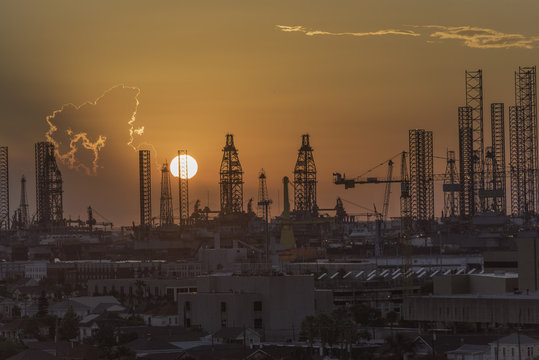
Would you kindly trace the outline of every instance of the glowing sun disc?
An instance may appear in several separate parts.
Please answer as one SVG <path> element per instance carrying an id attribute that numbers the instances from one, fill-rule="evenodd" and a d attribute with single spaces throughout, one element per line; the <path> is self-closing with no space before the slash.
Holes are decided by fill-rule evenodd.
<path id="1" fill-rule="evenodd" d="M 187 157 L 187 178 L 191 178 L 194 177 L 198 170 L 198 166 L 196 161 L 192 156 L 188 155 L 181 155 L 181 164 L 184 165 Z M 178 177 L 179 175 L 178 156 L 176 156 L 171 162 L 169 167 L 171 172 L 174 177 Z M 183 179 L 186 176 L 182 176 Z"/>

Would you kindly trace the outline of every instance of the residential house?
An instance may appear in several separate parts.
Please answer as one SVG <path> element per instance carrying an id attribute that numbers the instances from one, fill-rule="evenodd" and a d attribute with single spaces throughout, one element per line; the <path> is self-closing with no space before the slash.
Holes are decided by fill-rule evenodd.
<path id="1" fill-rule="evenodd" d="M 467 344 L 459 347 L 458 349 L 446 352 L 446 356 L 448 360 L 491 360 L 490 351 L 490 347 L 487 345 L 467 345 Z"/>
<path id="2" fill-rule="evenodd" d="M 512 360 L 516 359 L 523 360 L 532 360 L 539 356 L 539 341 L 526 335 L 518 333 L 514 333 L 490 343 L 491 355 L 491 359 L 504 360 Z"/>
<path id="3" fill-rule="evenodd" d="M 213 336 L 213 342 L 219 344 L 229 344 L 233 343 L 240 344 L 244 344 L 244 343 L 248 346 L 259 345 L 261 341 L 261 337 L 259 333 L 254 330 L 250 328 L 230 327 L 232 328 L 223 328 L 216 332 Z"/>

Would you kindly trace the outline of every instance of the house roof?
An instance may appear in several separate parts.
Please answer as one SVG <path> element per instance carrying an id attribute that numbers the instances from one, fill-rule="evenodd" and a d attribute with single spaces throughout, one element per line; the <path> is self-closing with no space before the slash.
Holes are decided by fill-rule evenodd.
<path id="1" fill-rule="evenodd" d="M 134 351 L 155 350 L 181 350 L 180 348 L 166 341 L 158 339 L 139 338 L 132 341 L 125 345 Z"/>
<path id="2" fill-rule="evenodd" d="M 80 320 L 80 325 L 83 326 L 91 325 L 93 323 L 102 315 L 99 314 L 91 314 L 84 317 Z"/>
<path id="3" fill-rule="evenodd" d="M 185 355 L 185 352 L 181 351 L 182 352 L 167 353 L 147 354 L 141 355 L 140 354 L 138 358 L 142 359 L 153 360 L 181 360 L 183 355 Z"/>
<path id="4" fill-rule="evenodd" d="M 97 305 L 93 310 L 93 312 L 97 313 L 110 312 L 122 312 L 126 310 L 126 308 L 118 304 L 104 303 Z"/>
<path id="5" fill-rule="evenodd" d="M 52 360 L 56 359 L 56 357 L 46 352 L 41 350 L 28 349 L 24 351 L 13 356 L 8 358 L 7 360 Z"/>
<path id="6" fill-rule="evenodd" d="M 243 336 L 244 328 L 240 327 L 229 327 L 225 328 L 222 328 L 214 334 L 214 338 L 215 337 L 226 339 L 236 339 L 241 336 L 242 338 Z M 253 334 L 253 333 L 257 336 L 261 336 L 254 330 L 249 328 L 245 328 L 245 332 L 248 334 Z"/>
<path id="7" fill-rule="evenodd" d="M 490 346 L 486 345 L 477 345 L 465 344 L 458 348 L 458 349 L 446 352 L 446 354 L 473 354 L 490 353 Z"/>
<path id="8" fill-rule="evenodd" d="M 499 344 L 521 345 L 530 344 L 539 344 L 539 340 L 537 340 L 528 336 L 523 334 L 514 333 L 499 339 L 492 343 Z"/>
<path id="9" fill-rule="evenodd" d="M 433 333 L 423 334 L 420 337 L 432 347 L 434 344 L 435 351 L 438 353 L 443 353 L 454 350 L 465 344 L 482 345 L 487 345 L 493 341 L 494 341 L 498 338 L 496 336 L 488 335 L 482 335 L 474 334 L 470 335 L 464 334 L 442 334 L 440 333 L 436 334 L 436 340 L 433 340 Z"/>

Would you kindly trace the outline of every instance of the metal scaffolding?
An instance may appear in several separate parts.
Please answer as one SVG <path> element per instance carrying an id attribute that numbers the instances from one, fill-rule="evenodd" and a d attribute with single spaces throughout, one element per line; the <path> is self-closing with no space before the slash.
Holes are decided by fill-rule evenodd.
<path id="1" fill-rule="evenodd" d="M 269 198 L 269 194 L 267 188 L 266 176 L 263 168 L 259 175 L 259 183 L 258 194 L 257 213 L 258 217 L 264 219 L 268 219 L 271 217 L 270 212 L 270 206 L 272 202 Z"/>
<path id="2" fill-rule="evenodd" d="M 26 180 L 24 175 L 22 175 L 21 180 L 20 206 L 16 211 L 14 215 L 12 227 L 19 229 L 24 229 L 28 228 L 29 222 L 29 207 L 27 201 Z"/>
<path id="3" fill-rule="evenodd" d="M 484 188 L 484 163 L 485 159 L 484 154 L 483 123 L 483 101 L 482 78 L 482 69 L 475 71 L 465 71 L 466 87 L 466 106 L 471 107 L 472 115 L 472 136 L 473 142 L 472 146 L 473 156 L 473 181 L 474 207 L 475 205 L 474 213 L 478 213 L 484 211 L 485 207 L 485 200 L 479 195 Z"/>
<path id="4" fill-rule="evenodd" d="M 461 190 L 459 202 L 460 210 L 459 212 L 461 217 L 470 217 L 474 215 L 476 207 L 475 208 L 474 181 L 474 161 L 473 138 L 472 108 L 468 106 L 458 108 L 459 147 L 459 170 Z"/>
<path id="5" fill-rule="evenodd" d="M 428 221 L 434 218 L 434 200 L 433 177 L 433 144 L 432 131 L 427 131 L 423 129 L 414 129 L 409 131 L 409 158 L 410 178 L 411 216 L 413 220 L 421 222 Z"/>
<path id="6" fill-rule="evenodd" d="M 313 148 L 310 146 L 309 135 L 305 133 L 302 137 L 302 144 L 298 152 L 298 156 L 294 170 L 294 199 L 295 211 L 306 213 L 316 216 L 318 209 L 317 205 L 316 186 L 317 182 L 316 177 L 316 168 L 313 155 Z"/>
<path id="7" fill-rule="evenodd" d="M 505 157 L 505 141 L 504 118 L 504 103 L 493 103 L 491 106 L 491 147 L 488 147 L 485 153 L 485 189 L 482 195 L 485 201 L 486 210 L 505 215 L 506 211 L 506 201 Z"/>
<path id="8" fill-rule="evenodd" d="M 9 177 L 8 154 L 8 146 L 0 146 L 0 230 L 6 230 L 10 228 L 9 209 Z"/>
<path id="9" fill-rule="evenodd" d="M 179 174 L 178 178 L 179 182 L 179 220 L 180 226 L 184 226 L 189 225 L 190 220 L 189 207 L 189 197 L 188 156 L 187 150 L 178 150 L 178 170 Z"/>
<path id="10" fill-rule="evenodd" d="M 443 185 L 444 201 L 444 208 L 442 216 L 443 218 L 456 217 L 459 215 L 459 195 L 461 188 L 458 178 L 455 151 L 449 150 L 447 151 L 446 168 Z"/>
<path id="11" fill-rule="evenodd" d="M 161 174 L 161 185 L 160 208 L 160 226 L 169 225 L 174 224 L 173 215 L 173 209 L 171 187 L 170 176 L 170 172 L 168 167 L 166 163 L 162 165 Z"/>
<path id="12" fill-rule="evenodd" d="M 515 165 L 515 170 L 519 173 L 514 175 L 518 178 L 518 187 L 510 191 L 515 194 L 516 205 L 512 208 L 514 216 L 515 215 L 528 217 L 537 213 L 538 194 L 537 173 L 538 161 L 537 112 L 536 69 L 534 65 L 533 67 L 519 67 L 518 72 L 515 72 L 515 107 L 512 115 L 510 110 L 510 130 L 516 132 L 509 137 L 516 142 L 516 147 L 511 146 L 510 159 L 513 171 L 513 165 Z"/>
<path id="13" fill-rule="evenodd" d="M 140 196 L 140 226 L 152 226 L 151 196 L 151 171 L 150 150 L 139 150 L 139 162 Z"/>
<path id="14" fill-rule="evenodd" d="M 523 113 L 518 106 L 509 106 L 509 121 L 510 143 L 510 172 L 511 176 L 510 180 L 511 186 L 511 214 L 514 216 L 524 216 L 526 212 L 525 181 L 525 166 L 523 154 L 524 153 L 523 134 L 524 123 L 523 120 Z"/>
<path id="15" fill-rule="evenodd" d="M 40 226 L 49 228 L 53 226 L 58 226 L 63 224 L 63 201 L 62 178 L 60 170 L 58 169 L 55 157 L 55 149 L 54 144 L 47 142 L 40 142 L 35 144 L 35 160 L 36 182 L 37 221 Z"/>
<path id="16" fill-rule="evenodd" d="M 243 212 L 243 171 L 239 159 L 237 150 L 234 145 L 233 134 L 227 134 L 225 147 L 223 149 L 223 156 L 220 168 L 220 197 L 221 213 L 226 214 L 239 213 Z"/>

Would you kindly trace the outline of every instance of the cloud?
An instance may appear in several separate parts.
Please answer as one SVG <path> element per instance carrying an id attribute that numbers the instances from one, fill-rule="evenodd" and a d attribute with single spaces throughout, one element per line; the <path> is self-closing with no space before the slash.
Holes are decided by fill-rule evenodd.
<path id="1" fill-rule="evenodd" d="M 498 48 L 518 48 L 533 49 L 536 42 L 539 42 L 539 37 L 535 36 L 528 36 L 520 34 L 510 34 L 487 28 L 483 28 L 471 26 L 452 26 L 430 25 L 421 26 L 411 25 L 415 28 L 423 28 L 427 29 L 438 30 L 430 33 L 430 37 L 442 40 L 461 40 L 466 47 L 487 49 Z"/>
<path id="2" fill-rule="evenodd" d="M 100 153 L 111 140 L 124 138 L 123 145 L 138 150 L 134 144 L 135 140 L 144 134 L 144 126 L 135 127 L 136 117 L 139 104 L 138 97 L 140 93 L 140 88 L 121 85 L 117 85 L 107 90 L 94 101 L 88 101 L 80 105 L 66 104 L 46 117 L 49 128 L 45 135 L 47 140 L 55 145 L 57 158 L 71 169 L 81 170 L 89 175 L 96 175 L 99 168 Z M 113 142 L 120 144 L 119 140 Z"/>
<path id="3" fill-rule="evenodd" d="M 308 36 L 324 35 L 337 36 L 351 36 L 355 37 L 376 36 L 391 35 L 414 36 L 420 36 L 420 34 L 415 32 L 411 30 L 403 30 L 387 29 L 379 30 L 372 32 L 331 32 L 316 30 L 310 30 L 302 26 L 298 26 L 276 25 L 277 28 L 284 32 L 299 32 L 303 33 Z"/>
<path id="4" fill-rule="evenodd" d="M 406 30 L 386 29 L 369 32 L 331 32 L 320 30 L 312 30 L 300 25 L 289 26 L 287 25 L 275 25 L 278 29 L 284 32 L 298 32 L 310 36 L 324 35 L 331 36 L 351 36 L 355 37 L 376 36 L 394 35 L 415 37 L 426 36 L 430 39 L 436 39 L 435 41 L 425 39 L 427 43 L 446 40 L 461 40 L 465 46 L 470 48 L 497 49 L 516 48 L 533 49 L 539 40 L 539 36 L 528 36 L 520 34 L 514 34 L 504 33 L 493 29 L 470 26 L 417 25 L 404 25 L 416 29 L 414 30 Z"/>

